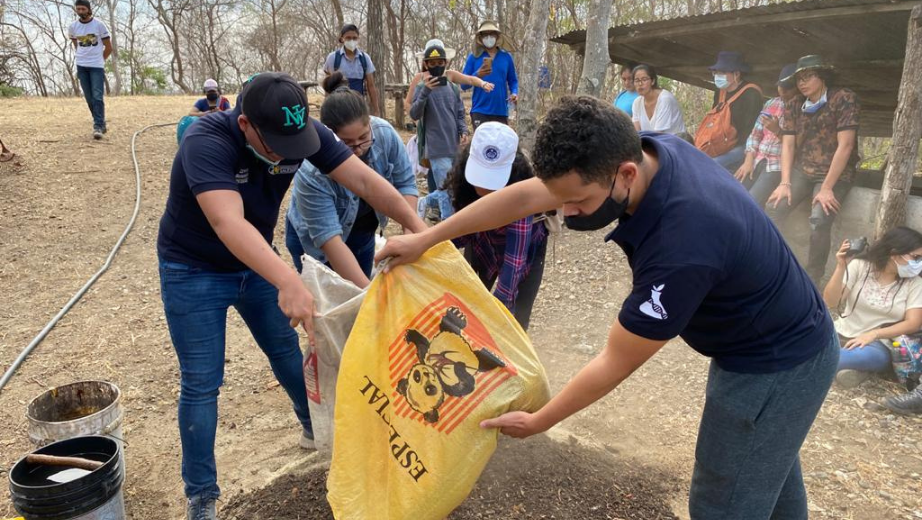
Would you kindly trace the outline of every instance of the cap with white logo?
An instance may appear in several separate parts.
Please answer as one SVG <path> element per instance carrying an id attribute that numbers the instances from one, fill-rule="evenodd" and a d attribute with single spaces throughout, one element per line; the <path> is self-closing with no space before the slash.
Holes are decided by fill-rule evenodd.
<path id="1" fill-rule="evenodd" d="M 475 132 L 472 140 L 470 153 L 465 170 L 465 179 L 473 186 L 495 191 L 505 187 L 510 177 L 512 167 L 517 151 L 519 139 L 514 130 L 505 124 L 494 122 L 488 122 L 479 126 Z"/>

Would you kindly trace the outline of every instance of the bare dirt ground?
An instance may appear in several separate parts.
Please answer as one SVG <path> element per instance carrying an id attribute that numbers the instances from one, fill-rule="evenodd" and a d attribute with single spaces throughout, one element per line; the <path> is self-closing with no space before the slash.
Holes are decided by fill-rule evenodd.
<path id="1" fill-rule="evenodd" d="M 89 111 L 80 98 L 0 100 L 0 135 L 20 157 L 0 167 L 0 369 L 6 369 L 19 352 L 101 264 L 131 215 L 135 187 L 129 147 L 132 132 L 146 125 L 179 119 L 195 99 L 187 97 L 107 98 L 109 133 L 101 143 L 92 141 Z M 176 143 L 173 128 L 151 130 L 137 140 L 142 172 L 142 207 L 138 222 L 110 270 L 48 336 L 0 395 L 0 477 L 30 449 L 24 410 L 28 401 L 50 387 L 90 378 L 115 382 L 124 394 L 127 471 L 126 502 L 130 519 L 182 518 L 184 506 L 176 415 L 179 373 L 160 304 L 155 242 Z M 613 393 L 544 436 L 524 441 L 504 440 L 471 497 L 450 517 L 455 520 L 482 518 L 687 518 L 686 503 L 708 361 L 675 340 Z M 233 310 L 229 315 L 226 368 L 216 450 L 226 518 L 322 518 L 323 478 L 315 457 L 297 449 L 298 427 L 284 393 L 276 386 L 268 364 Z M 890 382 L 871 382 L 851 392 L 834 388 L 801 452 L 813 519 L 922 519 L 922 419 L 889 415 L 875 404 L 897 390 Z M 602 243 L 602 233 L 564 233 L 548 251 L 549 266 L 535 310 L 531 334 L 556 391 L 600 349 L 630 283 L 630 272 L 618 248 Z M 16 516 L 8 500 L 0 501 L 0 517 Z"/>

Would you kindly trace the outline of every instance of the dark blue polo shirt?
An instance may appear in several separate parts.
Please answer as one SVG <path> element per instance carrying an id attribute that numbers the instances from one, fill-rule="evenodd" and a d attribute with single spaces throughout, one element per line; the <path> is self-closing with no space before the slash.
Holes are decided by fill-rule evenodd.
<path id="1" fill-rule="evenodd" d="M 694 350 L 713 358 L 720 368 L 733 372 L 768 373 L 789 369 L 811 358 L 830 341 L 834 328 L 823 300 L 774 225 L 737 180 L 706 155 L 676 136 L 643 132 L 641 136 L 645 149 L 655 150 L 660 167 L 633 215 L 625 215 L 606 240 L 614 240 L 625 252 L 633 272 L 633 290 L 624 303 L 618 319 L 629 332 L 654 340 L 666 340 L 680 335 Z"/>
<path id="2" fill-rule="evenodd" d="M 242 196 L 245 217 L 271 245 L 282 200 L 302 160 L 287 160 L 276 166 L 271 166 L 256 157 L 246 146 L 246 140 L 236 121 L 240 113 L 239 103 L 234 110 L 209 114 L 190 126 L 173 161 L 166 209 L 160 224 L 157 246 L 159 256 L 165 260 L 181 263 L 210 270 L 231 272 L 244 270 L 248 267 L 237 259 L 218 238 L 195 198 L 198 194 L 212 190 L 235 190 Z M 330 173 L 353 154 L 326 126 L 311 118 L 311 122 L 319 134 L 321 145 L 319 151 L 306 159 L 324 173 Z"/>

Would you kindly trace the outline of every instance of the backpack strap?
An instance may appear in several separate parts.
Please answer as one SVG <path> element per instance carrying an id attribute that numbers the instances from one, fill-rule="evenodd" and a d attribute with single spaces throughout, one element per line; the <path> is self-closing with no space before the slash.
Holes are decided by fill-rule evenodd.
<path id="1" fill-rule="evenodd" d="M 336 50 L 335 53 L 333 68 L 334 72 L 339 70 L 340 67 L 342 62 L 343 55 L 343 51 L 339 50 Z"/>
<path id="2" fill-rule="evenodd" d="M 749 83 L 737 92 L 726 104 L 729 105 L 736 101 L 744 92 L 750 89 L 756 89 L 761 96 L 762 93 L 761 88 L 757 86 L 757 85 L 753 83 Z M 721 91 L 721 95 L 723 96 L 725 92 Z"/>

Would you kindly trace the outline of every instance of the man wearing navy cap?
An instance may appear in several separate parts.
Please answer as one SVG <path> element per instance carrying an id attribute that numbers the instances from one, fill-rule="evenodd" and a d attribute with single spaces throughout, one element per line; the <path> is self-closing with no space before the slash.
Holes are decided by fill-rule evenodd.
<path id="1" fill-rule="evenodd" d="M 625 251 L 633 276 L 633 287 L 610 330 L 606 347 L 547 404 L 536 413 L 512 412 L 481 424 L 519 438 L 542 432 L 611 392 L 671 339 L 679 335 L 691 348 L 711 358 L 704 408 L 699 430 L 689 503 L 692 520 L 807 519 L 807 501 L 798 453 L 833 380 L 839 353 L 838 340 L 823 300 L 775 227 L 742 186 L 710 158 L 681 139 L 667 134 L 637 133 L 626 114 L 595 97 L 566 97 L 548 113 L 537 132 L 533 158 L 537 178 L 519 182 L 482 198 L 436 226 L 416 235 L 390 239 L 378 257 L 391 257 L 390 268 L 416 259 L 429 247 L 447 239 L 504 225 L 515 220 L 563 206 L 568 227 L 575 230 L 598 230 L 618 220 L 618 226 L 606 237 Z"/>
<path id="2" fill-rule="evenodd" d="M 215 500 L 219 495 L 214 449 L 217 420 L 217 399 L 223 377 L 227 309 L 233 305 L 268 358 L 274 374 L 291 399 L 303 430 L 300 445 L 312 450 L 313 436 L 306 396 L 298 334 L 294 327 L 301 325 L 313 341 L 314 300 L 294 269 L 279 257 L 272 244 L 281 202 L 303 159 L 369 203 L 376 210 L 392 218 L 414 233 L 426 228 L 400 194 L 386 180 L 362 163 L 330 130 L 309 116 L 305 92 L 292 77 L 282 73 L 266 73 L 255 76 L 244 86 L 234 110 L 209 114 L 188 129 L 173 162 L 166 210 L 162 218 L 157 242 L 162 298 L 167 322 L 180 367 L 179 427 L 183 453 L 182 475 L 188 500 L 187 518 L 204 520 L 215 519 Z"/>

